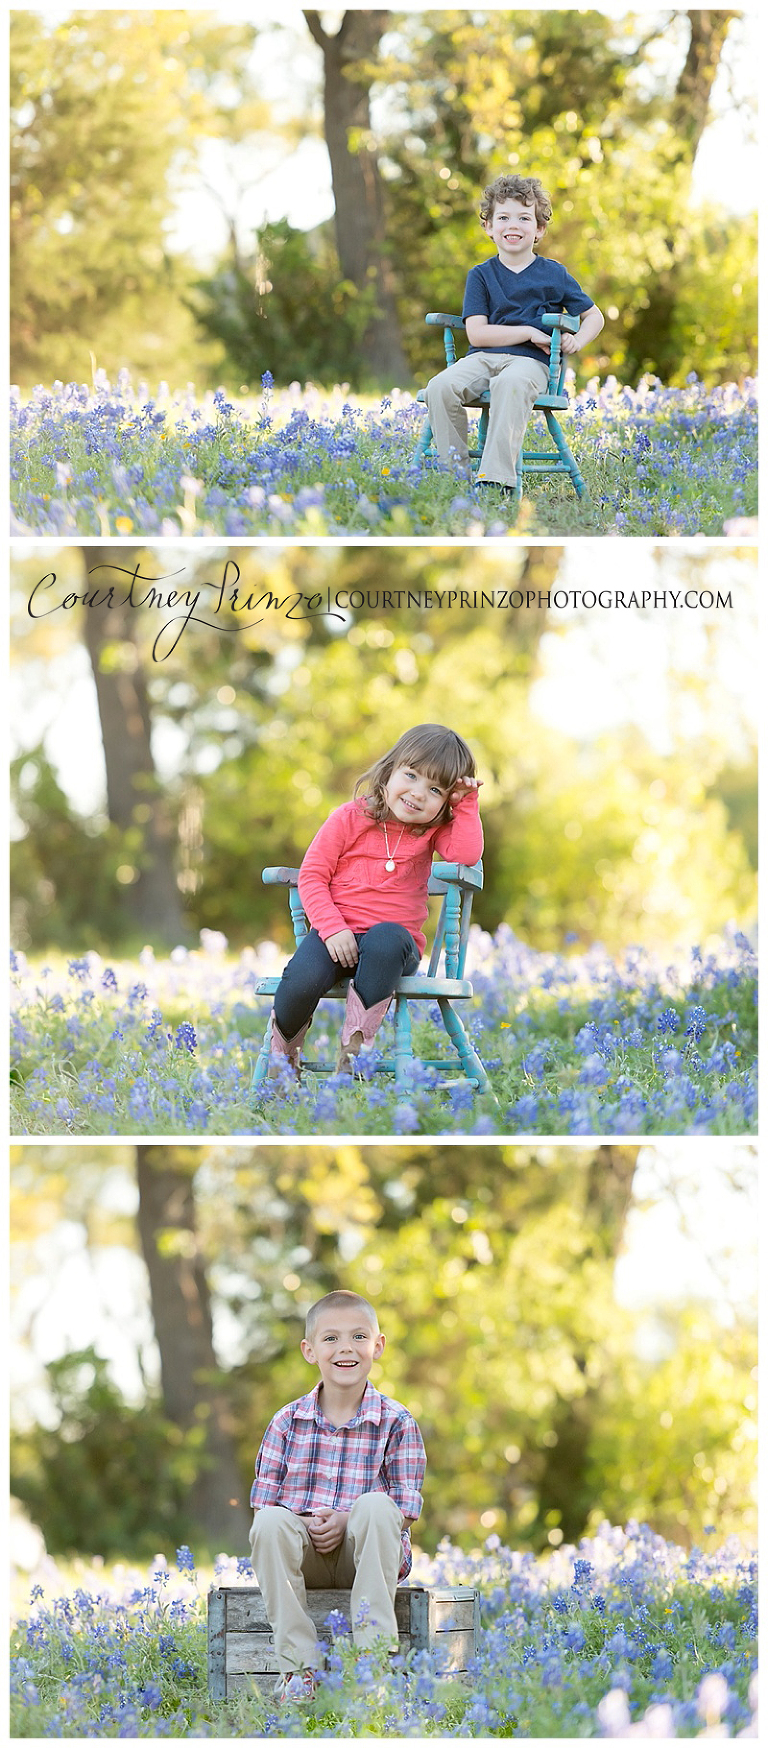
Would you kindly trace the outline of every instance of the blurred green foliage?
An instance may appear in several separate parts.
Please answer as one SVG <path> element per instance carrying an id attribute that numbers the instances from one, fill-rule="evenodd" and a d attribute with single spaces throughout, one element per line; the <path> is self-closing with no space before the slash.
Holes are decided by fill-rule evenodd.
<path id="1" fill-rule="evenodd" d="M 12 372 L 19 382 L 90 377 L 91 361 L 114 372 L 125 363 L 153 377 L 215 371 L 218 353 L 201 341 L 183 301 L 192 281 L 186 262 L 167 248 L 166 232 L 181 171 L 188 169 L 202 140 L 262 122 L 265 108 L 248 101 L 242 71 L 255 35 L 251 24 L 220 24 L 210 12 L 116 9 L 79 10 L 49 18 L 33 11 L 15 11 L 11 18 L 11 174 Z"/>
<path id="2" fill-rule="evenodd" d="M 230 1408 L 245 1488 L 266 1423 L 279 1406 L 310 1388 L 315 1378 L 299 1351 L 306 1308 L 326 1291 L 345 1285 L 373 1301 L 388 1342 L 373 1382 L 409 1406 L 421 1424 L 429 1457 L 424 1510 L 416 1539 L 431 1552 L 444 1533 L 466 1547 L 494 1532 L 511 1545 L 539 1549 L 575 1539 L 602 1521 L 637 1517 L 680 1543 L 698 1539 L 709 1524 L 721 1535 L 754 1530 L 755 1330 L 744 1308 L 718 1317 L 710 1304 L 652 1300 L 648 1313 L 627 1311 L 615 1301 L 614 1268 L 623 1242 L 637 1149 L 623 1146 L 294 1145 L 202 1147 L 195 1179 L 198 1231 L 217 1317 L 231 1349 L 231 1368 L 220 1375 Z M 76 1354 L 51 1370 L 59 1431 L 26 1427 L 14 1440 L 14 1486 L 57 1550 L 146 1552 L 151 1541 L 172 1547 L 197 1451 L 170 1430 L 163 1456 L 163 1420 L 156 1405 L 126 1409 L 99 1365 Z M 97 1161 L 115 1170 L 114 1149 L 95 1147 L 81 1167 L 68 1148 L 18 1149 L 12 1172 L 15 1237 L 34 1273 L 35 1232 L 87 1205 L 95 1244 L 130 1243 L 121 1217 L 109 1232 L 115 1185 L 98 1187 Z M 712 1195 L 718 1194 L 718 1167 L 710 1161 Z M 94 1345 L 98 1348 L 99 1310 L 94 1306 Z"/>
<path id="3" fill-rule="evenodd" d="M 43 1526 L 48 1552 L 71 1554 L 86 1548 L 106 1558 L 128 1554 L 151 1558 L 159 1548 L 175 1547 L 188 1540 L 194 1529 L 189 1510 L 190 1489 L 200 1466 L 201 1430 L 184 1433 L 167 1418 L 154 1400 L 139 1409 L 126 1403 L 108 1375 L 108 1366 L 92 1347 L 68 1353 L 45 1368 L 55 1423 L 50 1427 L 37 1426 L 14 1438 L 11 1466 L 11 1489 L 34 1521 Z"/>
<path id="4" fill-rule="evenodd" d="M 282 221 L 263 226 L 255 235 L 256 259 L 247 272 L 239 262 L 224 261 L 213 275 L 198 279 L 189 307 L 203 332 L 221 343 L 240 385 L 257 389 L 263 373 L 269 369 L 276 380 L 324 383 L 349 379 L 351 360 L 359 361 L 361 341 L 373 308 L 371 292 L 361 294 L 352 282 L 341 279 L 330 228 L 322 226 L 308 235 Z M 359 362 L 354 373 L 357 381 L 361 366 Z"/>

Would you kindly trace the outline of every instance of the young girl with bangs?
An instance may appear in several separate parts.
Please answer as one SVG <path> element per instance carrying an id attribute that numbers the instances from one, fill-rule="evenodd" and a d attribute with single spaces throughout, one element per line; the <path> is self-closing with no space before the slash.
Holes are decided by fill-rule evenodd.
<path id="1" fill-rule="evenodd" d="M 301 1046 L 319 1001 L 343 975 L 351 973 L 336 1073 L 352 1072 L 354 1058 L 365 1044 L 369 1046 L 389 1006 L 399 978 L 416 972 L 426 943 L 422 927 L 428 908 L 427 889 L 433 855 L 441 860 L 472 865 L 480 858 L 483 847 L 475 760 L 465 741 L 454 730 L 426 723 L 408 731 L 356 782 L 353 799 L 333 811 L 310 844 L 299 871 L 298 891 L 311 927 L 286 967 L 274 999 L 270 1040 L 270 1075 L 278 1075 L 286 1062 L 298 1076 Z"/>

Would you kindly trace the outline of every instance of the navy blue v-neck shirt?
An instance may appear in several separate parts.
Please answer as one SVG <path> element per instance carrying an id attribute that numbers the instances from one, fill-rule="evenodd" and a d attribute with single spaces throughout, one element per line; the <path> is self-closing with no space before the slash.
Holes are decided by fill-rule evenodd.
<path id="1" fill-rule="evenodd" d="M 528 266 L 517 272 L 507 268 L 498 255 L 469 270 L 466 283 L 462 315 L 464 322 L 470 316 L 483 316 L 491 325 L 528 325 L 541 328 L 541 318 L 546 313 L 564 312 L 581 316 L 594 302 L 561 264 L 548 258 L 535 256 Z M 541 347 L 526 343 L 501 346 L 470 346 L 469 351 L 496 351 L 546 362 L 548 356 Z"/>

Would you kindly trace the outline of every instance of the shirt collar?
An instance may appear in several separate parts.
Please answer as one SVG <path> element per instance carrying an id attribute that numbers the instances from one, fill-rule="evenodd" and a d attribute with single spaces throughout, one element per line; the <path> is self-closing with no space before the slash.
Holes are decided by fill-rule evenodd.
<path id="1" fill-rule="evenodd" d="M 368 1380 L 359 1406 L 351 1421 L 343 1424 L 353 1426 L 361 1420 L 367 1420 L 377 1424 L 381 1422 L 382 1400 L 380 1393 Z M 314 1419 L 318 1422 L 325 1419 L 319 1397 L 321 1381 L 311 1391 L 293 1404 L 293 1419 Z"/>

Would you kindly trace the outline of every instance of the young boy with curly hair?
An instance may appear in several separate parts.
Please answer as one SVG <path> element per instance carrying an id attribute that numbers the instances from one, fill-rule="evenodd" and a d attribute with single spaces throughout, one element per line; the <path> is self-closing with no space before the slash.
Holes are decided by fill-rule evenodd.
<path id="1" fill-rule="evenodd" d="M 477 477 L 480 482 L 516 488 L 517 462 L 534 402 L 547 389 L 550 336 L 540 325 L 543 314 L 564 312 L 581 317 L 578 333 L 562 333 L 562 352 L 572 355 L 597 337 L 605 323 L 601 312 L 562 264 L 534 253 L 552 214 L 552 205 L 538 178 L 502 175 L 484 190 L 479 212 L 483 228 L 496 247 L 496 254 L 472 269 L 467 277 L 462 314 L 469 342 L 469 353 L 431 379 L 424 394 L 437 452 L 443 462 L 457 461 L 465 471 L 468 467 L 468 429 L 466 409 L 484 389 L 490 391 L 489 428 Z"/>

